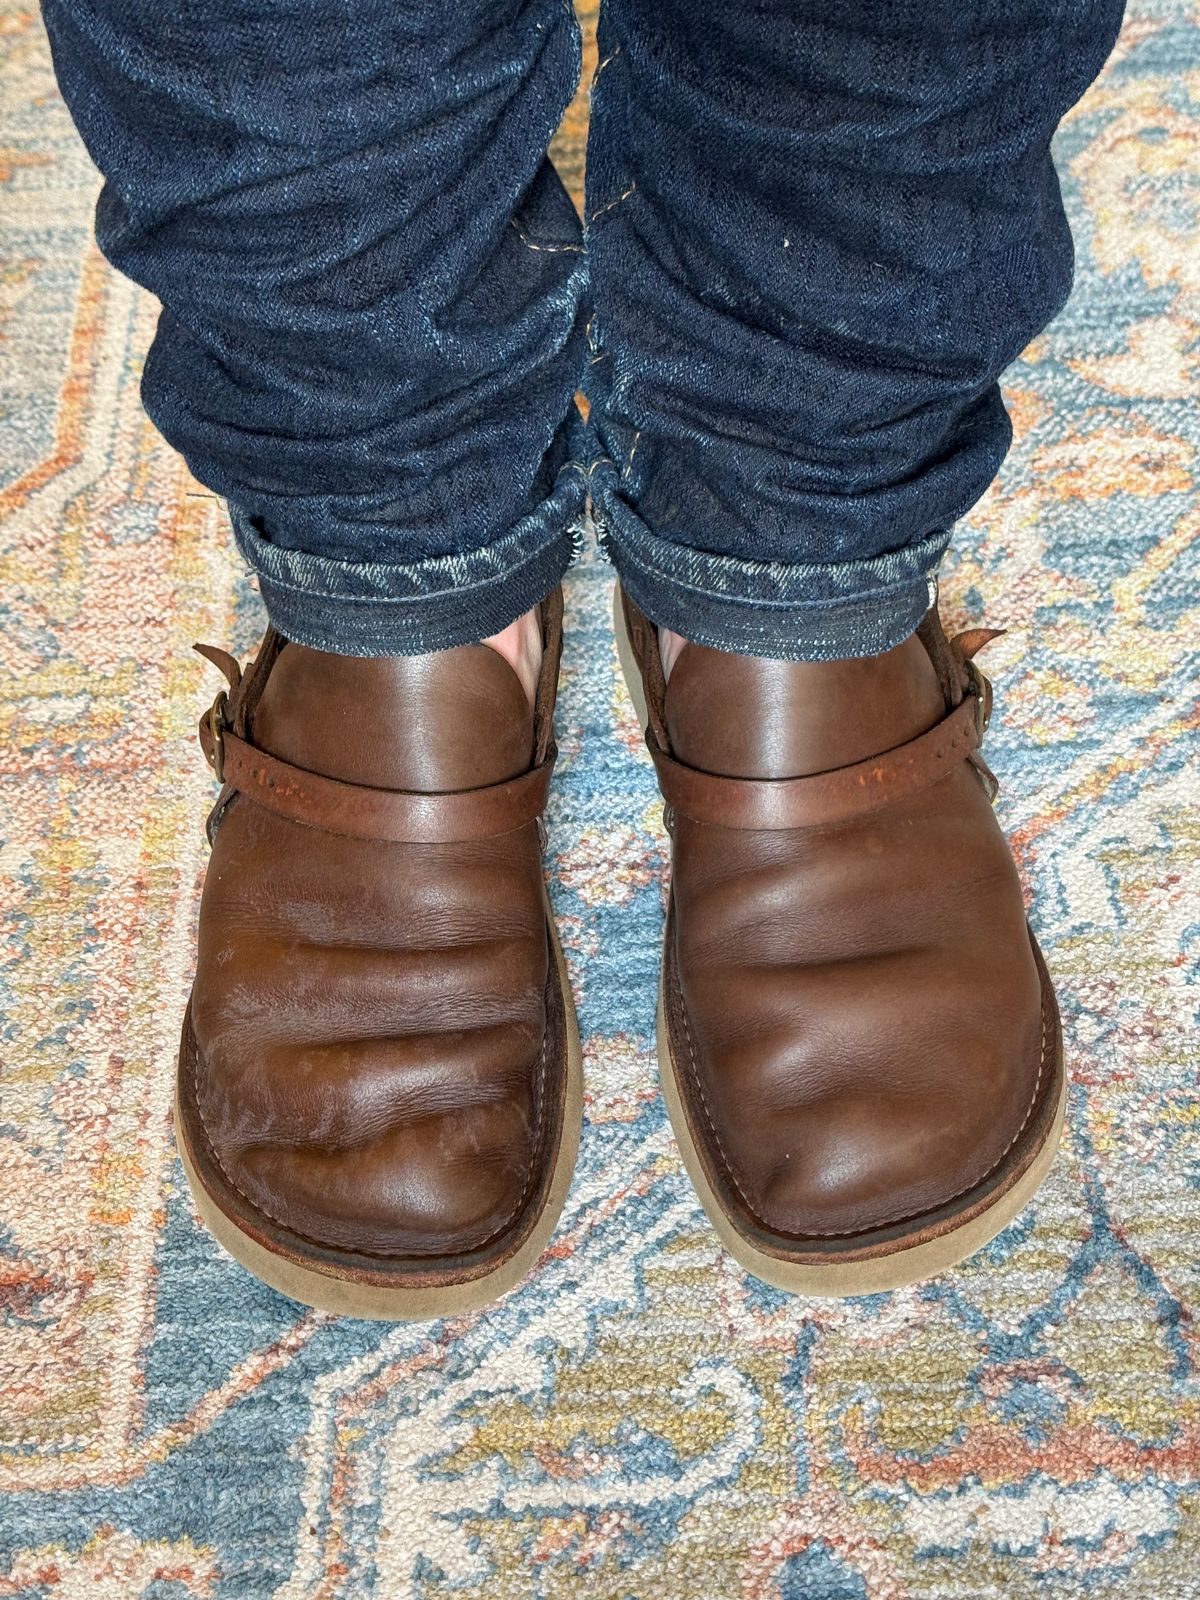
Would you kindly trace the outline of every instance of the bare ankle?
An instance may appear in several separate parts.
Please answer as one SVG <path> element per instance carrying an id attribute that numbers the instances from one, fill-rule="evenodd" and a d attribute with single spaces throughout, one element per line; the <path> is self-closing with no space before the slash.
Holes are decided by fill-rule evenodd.
<path id="1" fill-rule="evenodd" d="M 664 683 L 669 677 L 672 669 L 686 641 L 681 635 L 661 626 L 658 631 L 660 655 L 664 679 Z"/>
<path id="2" fill-rule="evenodd" d="M 504 629 L 482 641 L 505 659 L 517 674 L 532 705 L 536 697 L 537 684 L 542 664 L 543 650 L 540 610 L 535 606 Z"/>

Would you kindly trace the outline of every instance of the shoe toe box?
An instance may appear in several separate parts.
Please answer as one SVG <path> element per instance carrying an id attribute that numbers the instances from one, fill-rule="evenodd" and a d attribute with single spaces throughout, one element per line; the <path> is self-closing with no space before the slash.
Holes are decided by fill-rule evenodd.
<path id="1" fill-rule="evenodd" d="M 840 968 L 770 971 L 749 980 L 743 970 L 724 988 L 714 980 L 684 1022 L 677 1006 L 671 1052 L 700 1142 L 722 1186 L 750 1229 L 792 1241 L 851 1240 L 926 1218 L 983 1184 L 999 1168 L 1034 1111 L 1045 1083 L 1047 1048 L 1039 977 L 1026 939 L 1001 970 L 966 984 L 954 956 L 934 963 L 922 955 L 878 964 L 866 975 L 851 962 Z"/>

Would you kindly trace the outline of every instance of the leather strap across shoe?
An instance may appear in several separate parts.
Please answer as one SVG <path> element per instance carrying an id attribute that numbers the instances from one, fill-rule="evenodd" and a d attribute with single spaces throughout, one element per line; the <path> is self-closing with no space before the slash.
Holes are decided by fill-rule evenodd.
<path id="1" fill-rule="evenodd" d="M 794 663 L 736 656 L 688 643 L 664 683 L 656 628 L 619 592 L 617 639 L 664 798 L 673 859 L 659 1014 L 659 1056 L 665 1095 L 688 1171 L 723 1242 L 744 1268 L 785 1290 L 839 1296 L 897 1287 L 940 1272 L 980 1248 L 1019 1212 L 1046 1174 L 1058 1141 L 1066 1101 L 1060 1029 L 1052 986 L 1027 921 L 1017 872 L 991 806 L 997 785 L 980 752 L 991 711 L 991 689 L 971 658 L 995 634 L 981 628 L 948 641 L 933 608 L 914 637 L 884 656 L 861 661 Z"/>
<path id="2" fill-rule="evenodd" d="M 223 786 L 208 825 L 212 851 L 201 908 L 196 979 L 182 1033 L 176 1115 L 181 1156 L 201 1214 L 223 1245 L 257 1276 L 298 1301 L 345 1314 L 386 1318 L 437 1317 L 478 1307 L 514 1286 L 542 1252 L 560 1212 L 573 1168 L 582 1110 L 580 1050 L 571 995 L 544 888 L 541 820 L 555 757 L 553 715 L 561 642 L 561 594 L 543 605 L 544 662 L 533 708 L 511 665 L 483 644 L 417 657 L 347 658 L 307 649 L 270 630 L 246 674 L 226 651 L 198 646 L 229 682 L 200 724 L 200 745 Z"/>

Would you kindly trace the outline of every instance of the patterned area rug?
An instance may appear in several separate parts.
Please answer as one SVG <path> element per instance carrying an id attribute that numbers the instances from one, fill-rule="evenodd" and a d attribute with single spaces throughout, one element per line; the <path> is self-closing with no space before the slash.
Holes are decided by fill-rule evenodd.
<path id="1" fill-rule="evenodd" d="M 150 1600 L 369 1597 L 379 1600 L 961 1600 L 983 1596 L 1179 1600 L 1200 1595 L 1200 1393 L 1195 1315 L 1200 1287 L 1200 1161 L 1195 1033 L 1200 926 L 1196 687 L 1200 321 L 1200 14 L 1193 0 L 1135 0 L 1116 55 L 1057 143 L 1080 259 L 1071 306 L 1008 374 L 1019 440 L 994 489 L 962 530 L 945 581 L 951 622 L 1004 622 L 1011 631 L 987 653 L 997 684 L 1001 815 L 1037 893 L 1036 928 L 1060 984 L 1072 1081 L 1069 1134 L 1048 1186 L 1028 1214 L 964 1268 L 927 1287 L 845 1303 L 793 1301 L 744 1277 L 719 1250 L 682 1173 L 656 1085 L 651 1037 L 665 857 L 652 776 L 613 661 L 607 567 L 588 558 L 571 576 L 561 767 L 551 824 L 553 887 L 580 1005 L 590 1094 L 581 1163 L 558 1237 L 527 1286 L 494 1309 L 453 1323 L 393 1328 L 308 1315 L 248 1279 L 196 1225 L 170 1139 L 170 1096 L 178 1023 L 187 990 L 210 783 L 193 743 L 194 717 L 214 691 L 191 640 L 256 642 L 259 602 L 236 567 L 219 506 L 190 479 L 139 412 L 136 382 L 155 307 L 102 263 L 88 235 L 96 181 L 56 95 L 40 23 L 26 0 L 0 0 L 0 571 L 3 617 L 0 651 L 0 1053 L 0 1596 Z M 578 182 L 583 105 L 565 133 L 561 160 Z"/>

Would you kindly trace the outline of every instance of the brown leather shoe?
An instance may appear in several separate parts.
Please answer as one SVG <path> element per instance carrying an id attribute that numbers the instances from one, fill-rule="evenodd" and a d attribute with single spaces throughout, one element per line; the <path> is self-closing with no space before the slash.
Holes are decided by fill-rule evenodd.
<path id="1" fill-rule="evenodd" d="M 554 759 L 553 714 L 561 641 L 561 595 L 543 605 L 545 656 L 534 710 L 509 663 L 481 644 L 422 657 L 358 659 L 320 653 L 269 632 L 244 677 L 226 652 L 204 649 L 231 681 L 201 725 L 201 744 L 224 784 L 208 825 L 212 850 L 200 915 L 197 974 L 182 1034 L 176 1120 L 181 1155 L 200 1212 L 220 1243 L 256 1276 L 294 1299 L 331 1311 L 380 1318 L 436 1317 L 482 1305 L 515 1285 L 543 1250 L 562 1207 L 576 1155 L 582 1107 L 580 1052 L 572 999 L 543 884 L 540 825 Z"/>
<path id="2" fill-rule="evenodd" d="M 673 883 L 665 939 L 658 1039 L 664 1092 L 688 1170 L 723 1242 L 743 1267 L 776 1286 L 813 1295 L 850 1295 L 897 1287 L 937 1273 L 981 1247 L 1018 1213 L 1044 1177 L 1058 1142 L 1066 1097 L 1054 991 L 1025 916 L 1016 868 L 990 805 L 996 783 L 978 752 L 990 711 L 990 687 L 969 658 L 993 634 L 979 629 L 948 642 L 934 609 L 915 636 L 880 658 L 800 664 L 737 656 L 686 644 L 664 688 L 656 630 L 627 599 L 616 625 L 627 677 L 642 711 L 673 838 Z"/>

